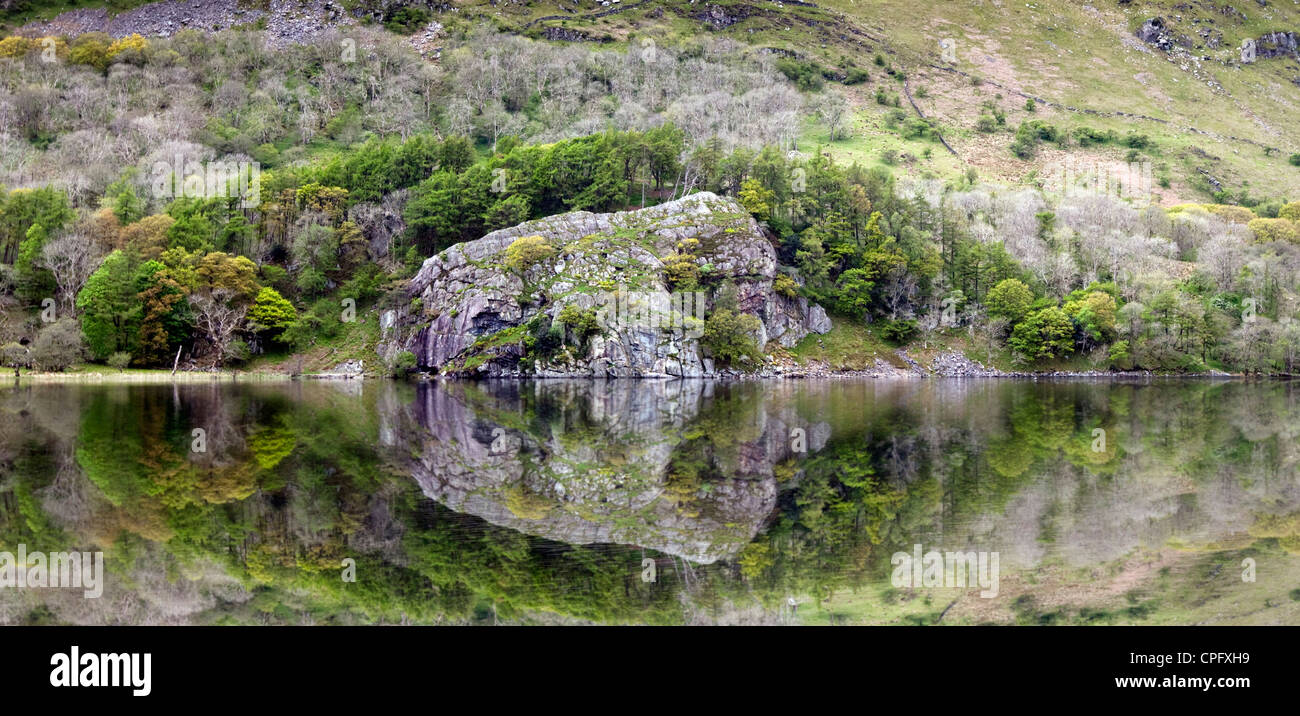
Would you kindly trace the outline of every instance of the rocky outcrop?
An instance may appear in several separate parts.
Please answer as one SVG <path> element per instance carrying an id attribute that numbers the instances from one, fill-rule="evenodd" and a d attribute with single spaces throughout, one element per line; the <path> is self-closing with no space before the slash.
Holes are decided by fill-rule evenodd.
<path id="1" fill-rule="evenodd" d="M 775 249 L 751 216 L 736 201 L 705 192 L 643 210 L 603 214 L 575 212 L 532 221 L 454 246 L 427 260 L 407 288 L 414 305 L 394 332 L 424 370 L 483 376 L 696 377 L 719 375 L 718 368 L 699 346 L 705 322 L 724 292 L 740 312 L 759 318 L 753 339 L 762 347 L 773 341 L 789 348 L 811 331 L 823 333 L 831 328 L 824 310 L 801 297 L 791 297 L 773 289 L 779 274 Z M 693 264 L 701 287 L 672 291 L 667 282 L 665 260 L 679 268 Z M 533 243 L 534 261 L 507 267 L 509 247 L 521 238 Z M 560 321 L 565 308 L 596 320 L 596 327 L 580 335 Z M 549 350 L 538 348 L 549 339 Z"/>
<path id="2" fill-rule="evenodd" d="M 21 34 L 32 36 L 57 35 L 73 36 L 84 33 L 99 31 L 117 37 L 138 34 L 148 37 L 169 36 L 186 29 L 216 31 L 253 23 L 269 14 L 263 10 L 242 5 L 238 0 L 168 0 L 137 7 L 112 16 L 104 8 L 78 9 L 63 13 L 48 21 L 30 23 L 19 30 Z"/>
<path id="3" fill-rule="evenodd" d="M 1139 28 L 1136 33 L 1137 38 L 1148 44 L 1152 45 L 1165 52 L 1172 52 L 1176 46 L 1184 46 L 1191 43 L 1184 37 L 1174 36 L 1163 17 L 1155 17 L 1147 20 Z"/>
<path id="4" fill-rule="evenodd" d="M 390 448 L 398 469 L 411 473 L 425 494 L 450 508 L 520 532 L 568 544 L 612 543 L 642 546 L 704 564 L 733 556 L 752 540 L 775 512 L 778 487 L 776 464 L 794 457 L 792 443 L 800 450 L 821 450 L 830 436 L 826 423 L 802 424 L 792 404 L 752 384 L 735 387 L 745 396 L 729 394 L 725 386 L 705 381 L 658 382 L 620 381 L 467 382 L 437 381 L 419 384 L 413 402 L 382 405 L 381 443 Z M 712 411 L 721 410 L 716 426 L 727 430 L 710 430 Z M 739 397 L 747 397 L 741 411 L 733 409 Z"/>
<path id="5" fill-rule="evenodd" d="M 1145 21 L 1138 29 L 1135 34 L 1138 39 L 1167 53 L 1175 53 L 1181 49 L 1194 50 L 1192 40 L 1185 35 L 1175 34 L 1166 20 L 1161 17 L 1154 17 Z M 1265 59 L 1279 57 L 1296 57 L 1300 49 L 1297 33 L 1286 31 L 1276 31 L 1262 35 L 1254 41 L 1254 59 Z M 1208 48 L 1215 49 L 1220 47 L 1222 39 L 1222 32 L 1202 27 L 1197 33 Z M 1238 13 L 1235 9 L 1225 6 L 1224 10 L 1225 14 Z"/>
<path id="6" fill-rule="evenodd" d="M 1136 36 L 1145 43 L 1161 46 L 1163 42 L 1168 44 L 1167 35 L 1165 31 L 1163 18 L 1157 17 L 1146 20 L 1137 30 Z"/>
<path id="7" fill-rule="evenodd" d="M 987 367 L 959 352 L 947 352 L 935 355 L 930 361 L 928 367 L 928 373 L 935 376 L 954 377 L 992 377 L 1004 375 L 1001 371 Z"/>
<path id="8" fill-rule="evenodd" d="M 1256 42 L 1256 58 L 1270 58 L 1286 56 L 1295 57 L 1300 49 L 1297 33 L 1293 32 L 1273 32 L 1260 36 Z"/>
<path id="9" fill-rule="evenodd" d="M 718 5 L 708 5 L 704 11 L 694 14 L 695 18 L 705 23 L 714 29 L 723 29 L 740 22 L 750 15 L 750 10 L 744 6 L 740 6 L 734 9 L 725 9 Z"/>
<path id="10" fill-rule="evenodd" d="M 545 39 L 553 41 L 572 42 L 596 42 L 607 43 L 613 40 L 609 37 L 596 37 L 587 31 L 553 26 L 545 28 L 542 34 Z"/>
<path id="11" fill-rule="evenodd" d="M 166 37 L 187 29 L 212 32 L 264 22 L 267 41 L 273 45 L 299 44 L 308 42 L 331 29 L 356 24 L 356 19 L 351 16 L 340 0 L 269 0 L 262 4 L 242 2 L 238 0 L 163 0 L 111 15 L 103 8 L 70 10 L 47 21 L 30 23 L 20 28 L 20 34 L 31 36 L 59 35 L 72 36 L 89 32 L 104 32 L 114 37 L 138 34 L 147 37 Z"/>

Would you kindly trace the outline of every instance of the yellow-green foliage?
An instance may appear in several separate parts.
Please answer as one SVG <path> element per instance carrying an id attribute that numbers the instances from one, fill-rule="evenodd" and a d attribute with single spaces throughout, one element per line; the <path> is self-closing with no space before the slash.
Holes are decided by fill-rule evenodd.
<path id="1" fill-rule="evenodd" d="M 554 502 L 544 497 L 531 492 L 519 485 L 503 489 L 506 499 L 506 507 L 513 515 L 522 519 L 535 520 L 544 519 L 555 506 Z"/>
<path id="2" fill-rule="evenodd" d="M 773 291 L 788 298 L 793 298 L 798 295 L 799 287 L 798 283 L 789 276 L 783 274 L 777 276 L 773 283 Z"/>
<path id="3" fill-rule="evenodd" d="M 675 253 L 664 257 L 665 276 L 669 288 L 673 290 L 689 290 L 698 286 L 699 274 L 699 269 L 694 255 L 688 254 Z"/>
<path id="4" fill-rule="evenodd" d="M 48 47 L 53 49 L 56 57 L 62 59 L 68 56 L 68 46 L 66 41 L 61 37 L 48 36 L 39 38 L 30 38 L 18 36 L 9 36 L 0 41 L 0 57 L 13 58 L 21 58 L 33 52 L 43 52 Z"/>
<path id="5" fill-rule="evenodd" d="M 1108 341 L 1114 338 L 1116 330 L 1116 302 L 1110 294 L 1100 291 L 1092 291 L 1081 299 L 1067 302 L 1063 308 L 1066 314 L 1086 328 L 1095 339 Z"/>
<path id="6" fill-rule="evenodd" d="M 552 257 L 558 251 L 545 238 L 536 235 L 517 238 L 506 250 L 505 265 L 512 270 L 522 273 L 536 264 Z"/>
<path id="7" fill-rule="evenodd" d="M 101 71 L 105 70 L 110 62 L 108 49 L 111 39 L 104 32 L 80 34 L 71 44 L 68 58 L 71 63 L 89 66 Z"/>
<path id="8" fill-rule="evenodd" d="M 738 199 L 745 209 L 760 220 L 767 220 L 770 216 L 771 210 L 776 201 L 776 197 L 773 191 L 764 187 L 762 183 L 755 179 L 747 179 L 742 184 Z"/>
<path id="9" fill-rule="evenodd" d="M 718 308 L 706 319 L 701 342 L 713 358 L 727 364 L 735 364 L 743 360 L 756 361 L 762 356 L 754 336 L 761 329 L 761 323 L 755 316 L 745 313 L 738 313 L 726 308 Z"/>
<path id="10" fill-rule="evenodd" d="M 676 243 L 677 251 L 662 258 L 665 269 L 666 282 L 671 290 L 689 290 L 697 287 L 700 275 L 696 253 L 700 245 L 699 239 L 688 238 Z"/>
<path id="11" fill-rule="evenodd" d="M 1254 212 L 1245 207 L 1233 205 L 1217 204 L 1206 204 L 1202 207 L 1210 213 L 1226 221 L 1241 224 L 1247 224 L 1257 218 Z"/>
<path id="12" fill-rule="evenodd" d="M 0 40 L 0 57 L 9 57 L 7 58 L 21 57 L 25 55 L 36 46 L 35 41 L 28 38 L 16 36 L 11 36 Z"/>
<path id="13" fill-rule="evenodd" d="M 1295 243 L 1300 243 L 1300 223 L 1284 218 L 1271 219 L 1259 218 L 1249 222 L 1248 226 L 1257 241 L 1263 243 L 1278 241 L 1285 241 Z"/>
<path id="14" fill-rule="evenodd" d="M 258 465 L 264 470 L 272 470 L 285 458 L 289 456 L 295 448 L 297 443 L 296 437 L 292 431 L 284 425 L 278 426 L 260 426 L 251 431 L 248 440 L 249 447 Z"/>
<path id="15" fill-rule="evenodd" d="M 1281 547 L 1292 554 L 1300 554 L 1300 511 L 1284 515 L 1265 514 L 1257 517 L 1255 524 L 1248 528 L 1249 535 L 1258 538 L 1273 538 L 1277 539 Z"/>
<path id="16" fill-rule="evenodd" d="M 1167 211 L 1170 215 L 1182 213 L 1201 215 L 1212 215 L 1229 222 L 1242 224 L 1246 224 L 1257 218 L 1256 214 L 1248 208 L 1234 205 L 1185 203 L 1170 207 Z"/>
<path id="17" fill-rule="evenodd" d="M 124 59 L 132 56 L 138 57 L 148 48 L 149 44 L 147 40 L 138 34 L 132 34 L 130 36 L 118 39 L 112 42 L 107 49 L 107 54 L 110 60 L 116 59 L 119 55 L 123 55 Z"/>
<path id="18" fill-rule="evenodd" d="M 1288 219 L 1294 221 L 1300 221 L 1300 201 L 1295 201 L 1282 206 L 1278 214 L 1279 218 Z"/>
<path id="19" fill-rule="evenodd" d="M 556 318 L 563 323 L 572 334 L 580 338 L 584 338 L 588 335 L 598 333 L 601 327 L 599 318 L 595 309 L 591 308 L 582 309 L 575 304 L 569 304 L 564 306 Z"/>
<path id="20" fill-rule="evenodd" d="M 148 40 L 137 34 L 114 40 L 104 33 L 96 32 L 80 35 L 74 40 L 68 53 L 68 60 L 74 64 L 88 65 L 102 71 L 116 60 L 127 61 L 141 61 L 143 53 L 149 48 Z"/>
<path id="21" fill-rule="evenodd" d="M 752 579 L 760 576 L 768 569 L 775 564 L 775 559 L 770 545 L 765 542 L 752 542 L 743 549 L 737 561 L 741 569 L 742 575 L 747 579 Z"/>

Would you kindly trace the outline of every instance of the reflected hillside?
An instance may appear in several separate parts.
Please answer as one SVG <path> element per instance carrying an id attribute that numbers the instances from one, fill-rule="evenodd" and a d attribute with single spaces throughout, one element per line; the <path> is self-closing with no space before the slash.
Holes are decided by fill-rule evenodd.
<path id="1" fill-rule="evenodd" d="M 563 381 L 397 384 L 385 382 L 108 386 L 54 385 L 7 388 L 0 395 L 0 543 L 4 550 L 103 550 L 109 571 L 103 599 L 87 600 L 68 590 L 0 590 L 0 623 L 376 623 L 1147 623 L 1300 622 L 1293 591 L 1300 573 L 1300 483 L 1295 475 L 1300 402 L 1290 382 L 854 381 L 819 382 Z M 891 557 L 921 544 L 928 550 L 999 553 L 1001 578 L 997 597 L 980 598 L 976 589 L 891 585 Z M 1258 568 L 1253 582 L 1241 579 L 1247 558 Z M 344 560 L 354 561 L 355 582 L 344 579 Z"/>

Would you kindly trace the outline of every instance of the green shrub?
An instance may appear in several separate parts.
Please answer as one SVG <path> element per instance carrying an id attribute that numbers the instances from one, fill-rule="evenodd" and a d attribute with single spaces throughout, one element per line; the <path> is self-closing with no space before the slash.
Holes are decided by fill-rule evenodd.
<path id="1" fill-rule="evenodd" d="M 905 125 L 903 132 L 904 138 L 911 140 L 928 139 L 932 139 L 936 134 L 928 121 L 920 118 L 914 118 Z"/>
<path id="2" fill-rule="evenodd" d="M 48 325 L 41 329 L 31 347 L 31 362 L 41 370 L 48 371 L 61 372 L 85 359 L 87 351 L 80 327 L 75 319 L 65 318 Z"/>
<path id="3" fill-rule="evenodd" d="M 107 358 L 107 365 L 120 371 L 124 371 L 131 361 L 131 355 L 126 352 L 119 351 L 114 353 Z"/>
<path id="4" fill-rule="evenodd" d="M 797 296 L 799 291 L 799 286 L 797 282 L 789 276 L 783 274 L 777 276 L 773 283 L 773 290 L 777 293 L 788 298 L 793 298 Z"/>
<path id="5" fill-rule="evenodd" d="M 1119 340 L 1111 345 L 1108 353 L 1108 357 L 1112 366 L 1120 370 L 1129 370 L 1133 368 L 1133 363 L 1130 351 L 1130 346 L 1128 340 Z"/>
<path id="6" fill-rule="evenodd" d="M 880 332 L 885 339 L 898 344 L 902 344 L 915 334 L 918 328 L 917 321 L 913 319 L 908 319 L 904 320 L 895 320 L 885 321 L 881 327 Z"/>
<path id="7" fill-rule="evenodd" d="M 1104 132 L 1087 127 L 1076 127 L 1072 132 L 1073 137 L 1080 147 L 1104 144 L 1115 140 L 1114 132 Z"/>
<path id="8" fill-rule="evenodd" d="M 293 305 L 272 288 L 264 287 L 259 292 L 248 314 L 250 326 L 255 330 L 266 334 L 274 340 L 284 342 L 284 334 L 298 319 L 297 312 Z"/>
<path id="9" fill-rule="evenodd" d="M 760 351 L 754 336 L 761 326 L 758 318 L 749 314 L 739 313 L 727 308 L 717 308 L 705 321 L 701 344 L 715 360 L 728 365 L 733 365 L 743 361 L 756 362 L 760 357 Z"/>
<path id="10" fill-rule="evenodd" d="M 578 342 L 585 345 L 588 337 L 601 331 L 600 321 L 594 308 L 581 309 L 574 304 L 568 304 L 563 307 L 556 318 Z"/>
<path id="11" fill-rule="evenodd" d="M 1029 311 L 1034 299 L 1033 294 L 1026 284 L 1016 279 L 1007 279 L 1000 282 L 991 289 L 986 296 L 985 301 L 988 312 L 991 316 L 1008 318 L 1013 324 L 1022 320 Z"/>
<path id="12" fill-rule="evenodd" d="M 428 23 L 430 19 L 430 15 L 426 9 L 417 7 L 398 7 L 386 15 L 383 23 L 386 29 L 393 32 L 403 34 L 412 34 Z"/>
<path id="13" fill-rule="evenodd" d="M 1142 134 L 1135 132 L 1129 132 L 1125 137 L 1123 141 L 1124 146 L 1135 149 L 1146 149 L 1155 145 L 1148 135 Z"/>
<path id="14" fill-rule="evenodd" d="M 534 265 L 552 257 L 558 251 L 546 239 L 537 235 L 517 238 L 506 250 L 505 266 L 518 273 L 522 274 Z"/>
<path id="15" fill-rule="evenodd" d="M 390 376 L 396 378 L 404 377 L 410 374 L 417 366 L 417 359 L 414 353 L 410 351 L 402 351 L 395 356 L 388 366 Z"/>
<path id="16" fill-rule="evenodd" d="M 1009 343 L 1012 348 L 1031 360 L 1041 358 L 1064 356 L 1073 349 L 1074 326 L 1069 316 L 1059 307 L 1049 307 L 1031 314 L 1014 328 Z"/>
<path id="17" fill-rule="evenodd" d="M 1017 157 L 1021 159 L 1029 159 L 1033 157 L 1036 152 L 1037 146 L 1037 141 L 1030 136 L 1024 135 L 1018 130 L 1017 134 L 1010 147 L 1011 152 Z"/>
<path id="18" fill-rule="evenodd" d="M 1022 159 L 1031 158 L 1035 153 L 1038 145 L 1041 141 L 1064 142 L 1066 138 L 1065 134 L 1058 131 L 1056 127 L 1041 120 L 1026 120 L 1017 128 L 1011 150 L 1016 156 Z"/>
<path id="19" fill-rule="evenodd" d="M 859 68 L 852 68 L 847 71 L 846 76 L 842 83 L 846 85 L 853 85 L 865 83 L 870 79 L 867 71 Z"/>
<path id="20" fill-rule="evenodd" d="M 801 61 L 791 58 L 782 58 L 776 62 L 776 68 L 801 90 L 810 91 L 820 90 L 824 85 L 825 70 L 815 63 Z"/>

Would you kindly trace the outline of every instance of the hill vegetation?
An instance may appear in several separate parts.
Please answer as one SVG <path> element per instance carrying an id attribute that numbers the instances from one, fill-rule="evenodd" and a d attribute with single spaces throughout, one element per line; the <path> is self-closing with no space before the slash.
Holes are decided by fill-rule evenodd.
<path id="1" fill-rule="evenodd" d="M 768 228 L 788 277 L 781 287 L 821 303 L 844 325 L 864 326 L 873 345 L 945 342 L 1004 367 L 1044 368 L 1065 361 L 1100 369 L 1293 371 L 1300 334 L 1296 324 L 1298 221 L 1296 139 L 1286 116 L 1295 97 L 1295 57 L 1285 40 L 1298 18 L 1292 8 L 1178 9 L 1164 3 L 938 6 L 919 18 L 912 3 L 843 4 L 647 3 L 601 6 L 460 3 L 453 12 L 361 0 L 344 4 L 350 14 L 300 44 L 268 42 L 265 19 L 210 34 L 187 29 L 165 38 L 95 33 L 43 38 L 17 24 L 56 19 L 56 9 L 9 3 L 2 16 L 12 32 L 0 44 L 0 301 L 5 365 L 57 370 L 88 360 L 143 366 L 257 364 L 332 344 L 377 338 L 347 325 L 405 305 L 404 282 L 429 255 L 489 231 L 570 210 L 612 211 L 648 206 L 703 190 L 734 196 Z M 280 3 L 251 3 L 246 11 L 276 18 Z M 1264 37 L 1252 62 L 1243 61 L 1240 45 Z M 680 273 L 683 256 L 659 257 Z"/>

